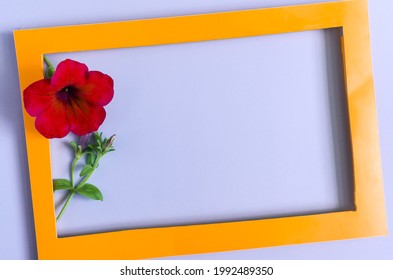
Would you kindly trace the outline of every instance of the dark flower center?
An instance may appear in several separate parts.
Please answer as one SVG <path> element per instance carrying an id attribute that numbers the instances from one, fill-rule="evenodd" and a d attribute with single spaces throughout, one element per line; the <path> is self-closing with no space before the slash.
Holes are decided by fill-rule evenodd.
<path id="1" fill-rule="evenodd" d="M 70 104 L 72 100 L 76 98 L 78 93 L 78 89 L 72 86 L 67 86 L 65 87 L 56 93 L 57 99 L 61 102 L 66 104 Z"/>

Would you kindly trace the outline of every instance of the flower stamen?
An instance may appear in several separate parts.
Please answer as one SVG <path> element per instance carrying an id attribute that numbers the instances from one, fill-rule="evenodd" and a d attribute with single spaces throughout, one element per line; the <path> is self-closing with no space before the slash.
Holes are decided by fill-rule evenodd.
<path id="1" fill-rule="evenodd" d="M 75 87 L 71 86 L 66 86 L 56 93 L 57 99 L 61 102 L 65 104 L 70 104 L 73 98 L 74 99 L 75 99 L 78 92 L 78 91 Z"/>

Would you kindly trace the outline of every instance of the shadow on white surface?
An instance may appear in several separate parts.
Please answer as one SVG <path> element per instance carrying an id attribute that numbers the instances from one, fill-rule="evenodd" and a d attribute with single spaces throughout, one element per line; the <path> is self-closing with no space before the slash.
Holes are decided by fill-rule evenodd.
<path id="1" fill-rule="evenodd" d="M 25 150 L 25 138 L 23 126 L 21 100 L 19 88 L 14 85 L 19 85 L 15 54 L 13 35 L 11 31 L 3 32 L 0 28 L 0 50 L 1 64 L 7 67 L 0 67 L 0 122 L 1 134 L 0 139 L 1 144 L 0 148 L 1 154 L 0 166 L 1 176 L 1 184 L 2 194 L 0 198 L 0 209 L 1 239 L 7 240 L 8 244 L 19 244 L 11 250 L 5 249 L 8 247 L 0 245 L 0 260 L 3 256 L 2 251 L 7 252 L 7 258 L 12 259 L 18 259 L 25 254 L 36 259 L 37 253 L 35 242 L 34 223 L 32 209 L 30 186 L 28 174 L 27 158 Z"/>

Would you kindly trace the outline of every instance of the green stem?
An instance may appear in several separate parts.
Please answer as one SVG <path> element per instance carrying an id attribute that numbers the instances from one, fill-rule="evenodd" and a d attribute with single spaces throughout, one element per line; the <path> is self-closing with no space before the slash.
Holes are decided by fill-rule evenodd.
<path id="1" fill-rule="evenodd" d="M 98 154 L 93 166 L 93 171 L 86 176 L 75 188 L 75 190 L 76 190 L 82 187 L 88 180 L 93 174 L 97 167 L 100 159 L 102 155 L 100 152 L 99 154 Z"/>
<path id="2" fill-rule="evenodd" d="M 55 69 L 54 68 L 53 66 L 47 57 L 46 55 L 42 56 L 44 57 L 44 60 L 48 67 Z"/>
<path id="3" fill-rule="evenodd" d="M 56 219 L 56 221 L 59 221 L 64 213 L 65 210 L 68 206 L 70 201 L 74 195 L 76 190 L 83 186 L 88 180 L 92 175 L 97 167 L 102 154 L 98 154 L 93 166 L 94 170 L 90 173 L 76 186 L 74 186 L 74 175 L 75 168 L 79 158 L 75 158 L 75 160 L 73 162 L 71 169 L 71 182 L 74 187 L 74 189 L 70 191 L 70 193 L 68 196 L 66 201 Z"/>
<path id="4" fill-rule="evenodd" d="M 55 69 L 45 54 L 44 56 L 44 60 L 47 65 L 47 69 L 45 73 L 45 78 L 49 78 L 50 79 L 53 75 L 55 71 Z"/>
<path id="5" fill-rule="evenodd" d="M 76 165 L 79 159 L 77 158 L 75 158 L 72 164 L 71 169 L 71 183 L 73 187 L 74 185 L 74 173 Z"/>
<path id="6" fill-rule="evenodd" d="M 56 219 L 56 221 L 59 221 L 64 213 L 64 212 L 68 205 L 71 199 L 75 193 L 73 189 L 70 194 L 69 194 L 65 203 L 59 214 Z"/>
<path id="7" fill-rule="evenodd" d="M 66 201 L 56 219 L 56 221 L 59 221 L 61 218 L 70 201 L 74 194 L 74 192 L 75 191 L 71 190 L 68 196 Z M 71 168 L 71 183 L 73 187 L 74 185 L 74 176 L 76 165 L 80 158 L 76 157 L 73 162 Z"/>

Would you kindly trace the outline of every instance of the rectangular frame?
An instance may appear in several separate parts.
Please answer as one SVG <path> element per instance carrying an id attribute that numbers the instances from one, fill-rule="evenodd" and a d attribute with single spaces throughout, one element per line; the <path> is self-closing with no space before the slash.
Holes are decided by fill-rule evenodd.
<path id="1" fill-rule="evenodd" d="M 344 0 L 334 2 L 197 15 L 108 23 L 14 31 L 21 91 L 34 81 L 43 78 L 43 54 L 120 48 L 124 48 L 225 39 L 340 27 L 343 28 L 342 46 L 344 61 L 346 90 L 348 105 L 355 188 L 354 199 L 357 210 L 330 213 L 268 219 L 158 228 L 126 230 L 61 238 L 57 238 L 52 186 L 49 142 L 34 129 L 34 119 L 24 111 L 25 128 L 38 254 L 39 259 L 136 259 L 243 249 L 385 235 L 387 231 L 384 202 L 376 110 L 371 59 L 367 0 Z"/>

